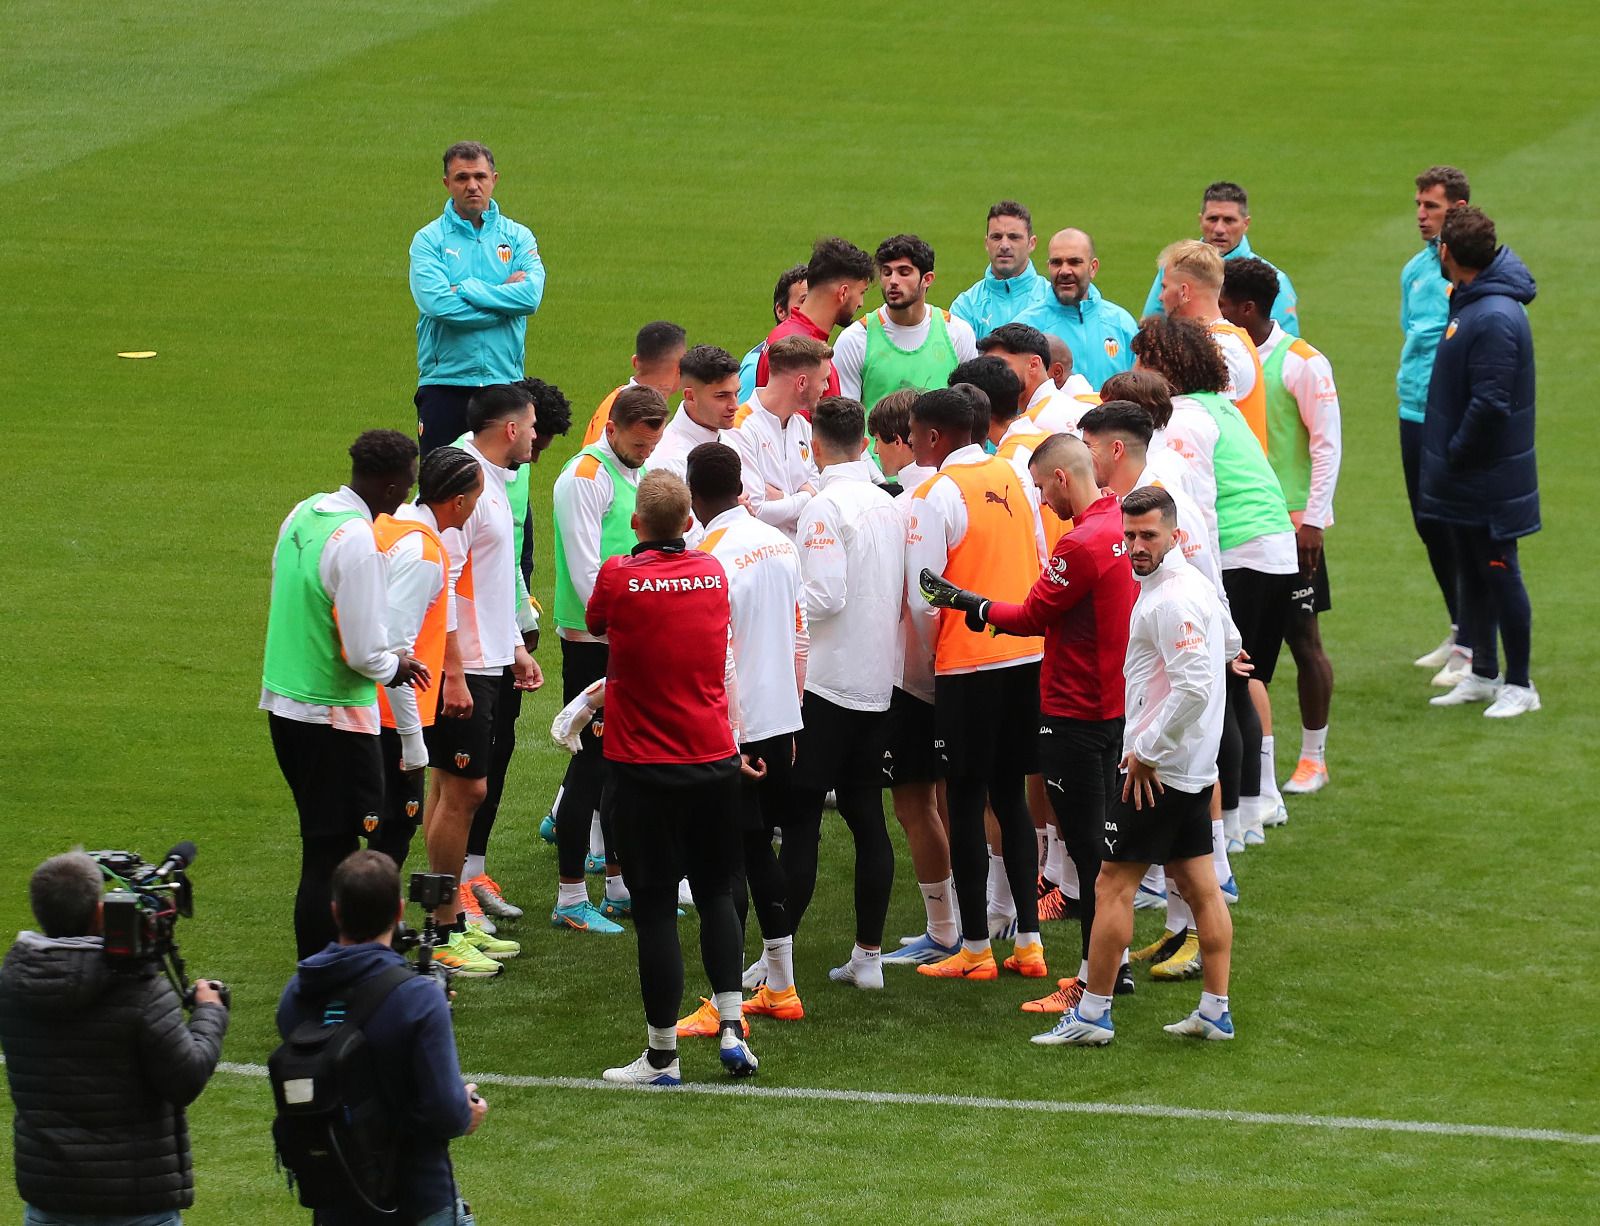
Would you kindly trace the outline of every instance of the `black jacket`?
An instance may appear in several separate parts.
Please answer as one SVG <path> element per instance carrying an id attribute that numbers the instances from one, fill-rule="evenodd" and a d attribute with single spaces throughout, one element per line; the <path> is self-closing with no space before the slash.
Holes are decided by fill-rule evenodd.
<path id="1" fill-rule="evenodd" d="M 104 960 L 100 937 L 54 939 L 23 931 L 0 967 L 0 1038 L 15 1109 L 14 1146 L 17 1184 L 22 1200 L 38 1208 L 78 1214 L 140 1214 L 189 1208 L 194 1202 L 194 1183 L 184 1107 L 198 1096 L 217 1065 L 229 1014 L 219 1005 L 198 1005 L 187 1025 L 177 993 L 153 966 L 130 973 L 114 972 Z"/>
<path id="2" fill-rule="evenodd" d="M 1525 306 L 1535 298 L 1536 285 L 1528 269 L 1509 247 L 1503 247 L 1470 284 L 1456 286 L 1451 298 L 1449 323 L 1439 343 L 1427 398 L 1421 444 L 1419 516 L 1459 526 L 1486 527 L 1494 540 L 1512 540 L 1537 532 L 1541 526 L 1535 450 L 1535 368 L 1531 330 Z"/>
<path id="3" fill-rule="evenodd" d="M 378 1063 L 389 1073 L 392 1100 L 403 1121 L 399 1223 L 419 1219 L 454 1203 L 456 1190 L 448 1152 L 449 1140 L 465 1133 L 472 1117 L 461 1078 L 448 1001 L 434 980 L 418 977 L 395 987 L 362 1029 Z M 374 942 L 347 946 L 332 944 L 301 962 L 281 997 L 277 1013 L 278 1031 L 285 1038 L 301 1023 L 322 1017 L 328 1004 L 365 980 L 403 963 L 401 956 L 386 945 Z M 351 1205 L 326 1207 L 321 1216 L 329 1222 L 364 1222 L 370 1218 Z"/>

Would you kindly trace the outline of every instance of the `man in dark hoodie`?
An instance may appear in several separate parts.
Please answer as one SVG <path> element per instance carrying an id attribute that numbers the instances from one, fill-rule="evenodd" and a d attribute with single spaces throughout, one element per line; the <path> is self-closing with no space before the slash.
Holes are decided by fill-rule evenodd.
<path id="1" fill-rule="evenodd" d="M 28 1223 L 166 1226 L 194 1203 L 194 1183 L 185 1109 L 200 1093 L 217 1065 L 229 1015 L 214 984 L 197 982 L 193 1014 L 186 1025 L 177 993 L 153 964 L 120 972 L 105 960 L 101 930 L 104 876 L 93 858 L 77 852 L 50 858 L 34 872 L 29 885 L 31 906 L 43 932 L 22 931 L 0 968 L 0 1038 L 15 1109 L 14 1146 L 17 1185 Z"/>
<path id="2" fill-rule="evenodd" d="M 450 1139 L 475 1132 L 488 1108 L 474 1085 L 462 1085 L 448 1002 L 433 979 L 419 976 L 396 986 L 370 1016 L 362 1030 L 379 1066 L 389 1071 L 389 1098 L 402 1120 L 399 1162 L 398 1214 L 381 1217 L 363 1209 L 352 1191 L 350 1204 L 318 1207 L 313 1220 L 321 1226 L 345 1226 L 377 1220 L 399 1226 L 471 1226 L 472 1217 L 458 1195 L 448 1154 Z M 320 1018 L 359 984 L 404 962 L 392 946 L 393 933 L 404 909 L 397 867 L 387 855 L 363 849 L 344 859 L 332 879 L 332 911 L 339 939 L 303 961 L 283 992 L 277 1012 L 278 1031 L 285 1038 L 303 1022 Z"/>
<path id="3" fill-rule="evenodd" d="M 1458 567 L 1459 617 L 1473 650 L 1471 672 L 1446 693 L 1430 700 L 1436 707 L 1488 703 L 1485 716 L 1504 719 L 1540 709 L 1540 698 L 1529 677 L 1532 611 L 1518 562 L 1517 540 L 1541 529 L 1535 446 L 1535 373 L 1533 344 L 1526 306 L 1536 295 L 1536 285 L 1527 267 L 1509 247 L 1498 246 L 1494 223 L 1480 209 L 1464 204 L 1449 211 L 1441 228 L 1439 255 L 1444 276 L 1452 282 L 1450 318 L 1438 346 L 1424 414 L 1418 516 L 1447 525 L 1452 531 Z M 1506 655 L 1505 675 L 1498 672 L 1497 635 Z"/>

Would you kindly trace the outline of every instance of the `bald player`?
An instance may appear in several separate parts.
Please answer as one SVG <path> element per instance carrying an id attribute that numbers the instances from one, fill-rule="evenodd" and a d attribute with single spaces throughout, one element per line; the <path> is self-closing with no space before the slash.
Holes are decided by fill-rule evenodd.
<path id="1" fill-rule="evenodd" d="M 1052 292 L 1020 315 L 1018 321 L 1062 340 L 1072 355 L 1071 369 L 1087 381 L 1088 390 L 1097 392 L 1106 379 L 1132 367 L 1131 337 L 1137 332 L 1137 323 L 1129 312 L 1104 297 L 1094 282 L 1100 266 L 1091 236 L 1080 229 L 1066 228 L 1053 235 L 1048 246 L 1047 268 Z"/>

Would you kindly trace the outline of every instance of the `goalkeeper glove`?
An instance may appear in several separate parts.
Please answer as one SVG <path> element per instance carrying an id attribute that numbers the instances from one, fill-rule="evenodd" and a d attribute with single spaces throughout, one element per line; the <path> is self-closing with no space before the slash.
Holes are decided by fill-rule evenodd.
<path id="1" fill-rule="evenodd" d="M 986 612 L 991 602 L 975 593 L 961 589 L 934 574 L 928 568 L 922 568 L 919 579 L 919 585 L 925 599 L 934 607 L 957 609 L 964 611 L 967 628 L 975 633 L 981 633 L 986 627 Z"/>
<path id="2" fill-rule="evenodd" d="M 603 679 L 594 683 L 564 707 L 552 721 L 551 736 L 556 743 L 574 754 L 581 750 L 581 734 L 604 704 L 604 683 Z"/>

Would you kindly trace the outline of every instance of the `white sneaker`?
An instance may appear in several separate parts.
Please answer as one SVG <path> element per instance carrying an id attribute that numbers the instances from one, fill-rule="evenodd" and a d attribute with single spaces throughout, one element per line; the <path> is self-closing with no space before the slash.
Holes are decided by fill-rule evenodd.
<path id="1" fill-rule="evenodd" d="M 851 957 L 844 965 L 829 970 L 829 979 L 833 982 L 852 985 L 863 990 L 881 990 L 884 986 L 881 958 L 861 959 Z"/>
<path id="2" fill-rule="evenodd" d="M 1471 674 L 1472 655 L 1469 651 L 1456 649 L 1451 651 L 1445 663 L 1430 680 L 1430 685 L 1440 688 L 1450 688 Z"/>
<path id="3" fill-rule="evenodd" d="M 1492 679 L 1483 678 L 1474 673 L 1470 673 L 1448 692 L 1429 699 L 1430 705 L 1444 707 L 1480 703 L 1485 704 L 1493 702 L 1497 698 L 1503 687 L 1503 679 L 1499 677 Z"/>
<path id="4" fill-rule="evenodd" d="M 1268 806 L 1263 810 L 1262 823 L 1263 827 L 1273 827 L 1285 825 L 1288 820 L 1288 814 L 1286 806 L 1282 799 L 1268 800 Z"/>
<path id="5" fill-rule="evenodd" d="M 1016 913 L 1007 914 L 990 912 L 987 918 L 988 931 L 990 940 L 1009 940 L 1015 938 L 1018 920 Z"/>
<path id="6" fill-rule="evenodd" d="M 647 1052 L 628 1065 L 605 1069 L 601 1077 L 605 1082 L 613 1084 L 649 1086 L 676 1086 L 682 1083 L 680 1060 L 675 1057 L 664 1069 L 651 1066 Z"/>
<path id="7" fill-rule="evenodd" d="M 678 891 L 678 906 L 683 907 L 694 907 L 695 903 L 691 888 L 686 877 L 680 880 Z"/>
<path id="8" fill-rule="evenodd" d="M 766 981 L 768 972 L 765 956 L 763 955 L 750 965 L 743 973 L 742 982 L 743 991 L 754 992 Z"/>
<path id="9" fill-rule="evenodd" d="M 1437 669 L 1446 664 L 1455 645 L 1456 636 L 1453 630 L 1439 646 L 1419 657 L 1413 662 L 1416 667 Z"/>
<path id="10" fill-rule="evenodd" d="M 1511 718 L 1525 713 L 1539 711 L 1542 705 L 1539 694 L 1531 683 L 1527 686 L 1507 685 L 1503 686 L 1494 701 L 1484 712 L 1485 716 L 1491 718 Z"/>

